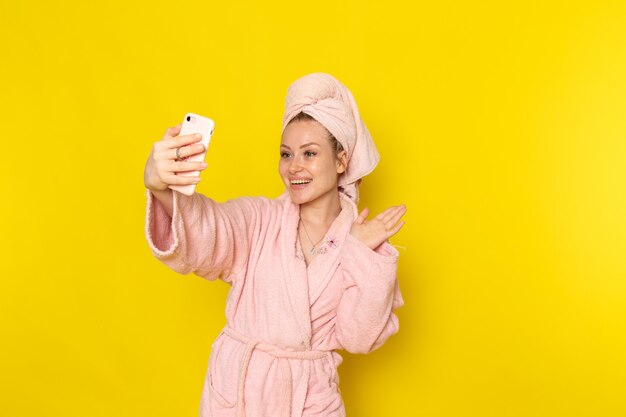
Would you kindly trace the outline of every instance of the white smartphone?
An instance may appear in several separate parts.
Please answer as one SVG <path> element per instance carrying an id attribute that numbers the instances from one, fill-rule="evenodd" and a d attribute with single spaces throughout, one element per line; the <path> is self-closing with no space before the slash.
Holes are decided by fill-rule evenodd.
<path id="1" fill-rule="evenodd" d="M 215 124 L 212 119 L 193 113 L 187 113 L 184 118 L 179 135 L 185 135 L 197 133 L 202 134 L 202 138 L 199 142 L 195 142 L 189 146 L 201 143 L 204 145 L 205 150 L 204 152 L 187 157 L 186 161 L 197 162 L 204 161 L 214 129 Z M 195 192 L 196 184 L 191 184 L 187 185 L 168 185 L 170 189 L 175 190 L 187 195 L 191 195 Z M 177 172 L 177 175 L 186 176 L 198 176 L 201 171 L 194 171 Z"/>

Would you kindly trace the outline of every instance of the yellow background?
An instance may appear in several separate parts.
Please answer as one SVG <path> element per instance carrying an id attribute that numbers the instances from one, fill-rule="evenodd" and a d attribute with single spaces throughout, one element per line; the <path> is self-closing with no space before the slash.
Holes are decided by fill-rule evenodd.
<path id="1" fill-rule="evenodd" d="M 348 416 L 502 417 L 525 416 L 626 416 L 626 6 L 625 2 L 466 1 L 392 2 L 322 0 L 313 2 L 58 2 L 4 1 L 0 4 L 2 180 L 0 271 L 0 414 L 7 416 L 196 416 L 211 343 L 223 325 L 227 284 L 176 274 L 152 257 L 144 237 L 145 201 L 142 170 L 153 143 L 190 110 L 214 118 L 216 129 L 198 190 L 220 201 L 244 195 L 277 196 L 283 189 L 276 170 L 285 93 L 290 82 L 310 72 L 329 72 L 350 87 L 383 158 L 376 171 L 363 182 L 361 206 L 376 212 L 401 202 L 408 205 L 407 226 L 391 241 L 402 248 L 398 275 L 406 304 L 398 313 L 402 330 L 371 355 L 348 355 L 338 370 Z"/>

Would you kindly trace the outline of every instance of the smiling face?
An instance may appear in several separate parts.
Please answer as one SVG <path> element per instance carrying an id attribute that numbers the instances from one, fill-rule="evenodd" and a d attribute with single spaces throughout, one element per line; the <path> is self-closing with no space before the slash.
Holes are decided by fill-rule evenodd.
<path id="1" fill-rule="evenodd" d="M 280 154 L 279 172 L 293 202 L 297 204 L 303 204 L 318 201 L 322 201 L 337 194 L 337 187 L 338 175 L 345 171 L 345 151 L 335 154 L 328 137 L 329 133 L 319 122 L 312 120 L 290 122 L 286 127 L 283 133 Z"/>

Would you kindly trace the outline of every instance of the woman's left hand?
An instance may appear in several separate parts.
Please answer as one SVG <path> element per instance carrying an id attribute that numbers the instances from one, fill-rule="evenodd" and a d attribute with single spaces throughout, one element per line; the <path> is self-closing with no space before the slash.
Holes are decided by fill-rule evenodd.
<path id="1" fill-rule="evenodd" d="M 405 223 L 404 221 L 398 222 L 407 210 L 404 204 L 399 206 L 393 206 L 387 209 L 369 221 L 366 220 L 369 213 L 369 208 L 363 209 L 354 223 L 351 228 L 350 233 L 373 250 L 389 238 L 397 233 Z"/>

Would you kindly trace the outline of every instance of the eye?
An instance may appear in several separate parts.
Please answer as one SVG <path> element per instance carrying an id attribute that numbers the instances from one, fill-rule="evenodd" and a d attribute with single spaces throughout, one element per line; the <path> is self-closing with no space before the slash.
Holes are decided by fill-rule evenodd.
<path id="1" fill-rule="evenodd" d="M 287 158 L 291 156 L 289 152 L 283 151 L 280 152 L 280 157 L 283 158 Z"/>
<path id="2" fill-rule="evenodd" d="M 313 151 L 308 150 L 304 152 L 305 156 L 310 158 L 311 157 L 315 156 L 317 153 Z"/>

